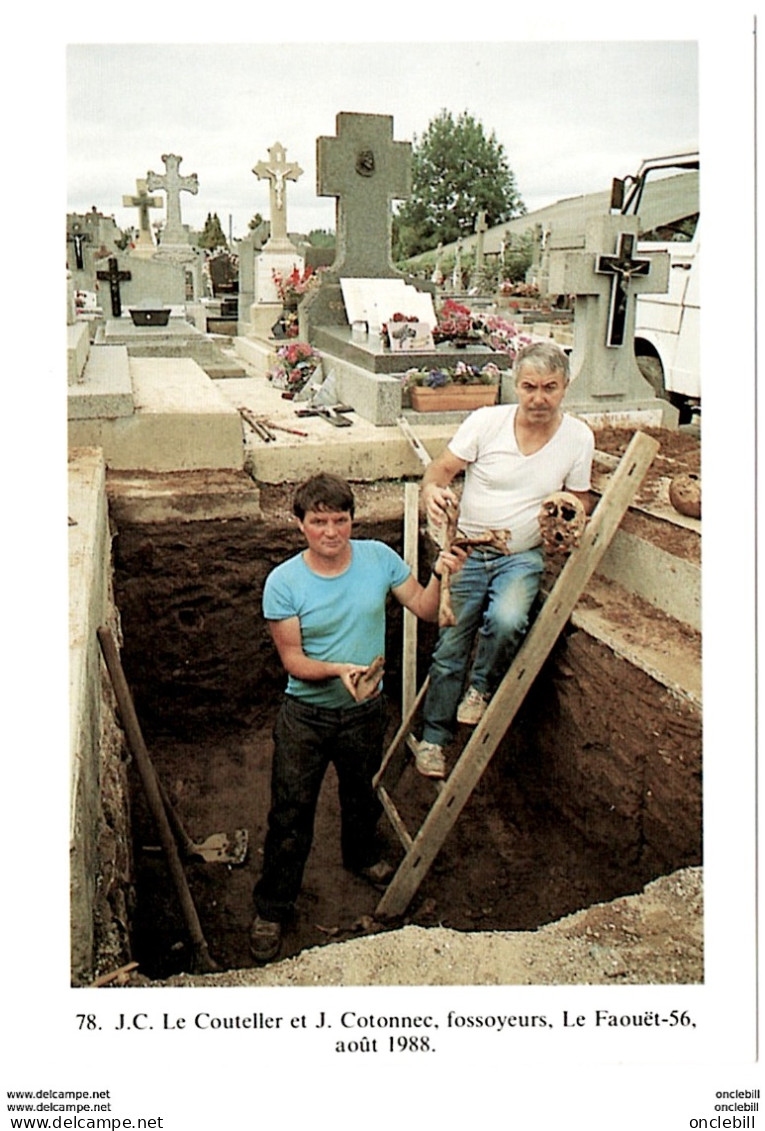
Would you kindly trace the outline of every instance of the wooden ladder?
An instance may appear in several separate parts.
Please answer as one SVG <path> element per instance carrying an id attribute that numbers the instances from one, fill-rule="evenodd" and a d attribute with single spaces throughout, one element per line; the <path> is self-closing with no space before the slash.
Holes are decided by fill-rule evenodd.
<path id="1" fill-rule="evenodd" d="M 633 437 L 587 525 L 578 548 L 572 552 L 561 571 L 521 647 L 446 780 L 436 782 L 436 797 L 420 828 L 413 834 L 407 829 L 391 795 L 417 742 L 409 731 L 427 690 L 427 678 L 404 715 L 400 726 L 388 748 L 373 783 L 385 811 L 404 849 L 404 857 L 375 910 L 378 919 L 393 918 L 404 913 L 494 754 L 608 546 L 659 448 L 657 441 L 638 431 Z"/>

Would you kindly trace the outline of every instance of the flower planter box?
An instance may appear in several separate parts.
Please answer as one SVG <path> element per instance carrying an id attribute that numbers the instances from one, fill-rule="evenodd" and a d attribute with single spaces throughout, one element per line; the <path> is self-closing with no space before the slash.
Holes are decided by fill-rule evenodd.
<path id="1" fill-rule="evenodd" d="M 434 388 L 423 386 L 413 386 L 410 391 L 412 408 L 419 412 L 466 411 L 497 403 L 498 385 L 449 385 L 444 387 Z"/>
<path id="2" fill-rule="evenodd" d="M 167 326 L 171 311 L 170 307 L 164 308 L 130 308 L 130 314 L 134 325 L 138 327 L 149 326 Z"/>

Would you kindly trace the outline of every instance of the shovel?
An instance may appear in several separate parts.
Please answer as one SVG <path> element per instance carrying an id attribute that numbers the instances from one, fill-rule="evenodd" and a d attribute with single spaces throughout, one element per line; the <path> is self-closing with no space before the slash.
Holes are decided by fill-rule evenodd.
<path id="1" fill-rule="evenodd" d="M 195 973 L 214 972 L 220 968 L 210 955 L 179 855 L 178 848 L 162 798 L 159 781 L 145 745 L 120 659 L 115 639 L 109 626 L 98 627 L 97 634 L 103 657 L 112 683 L 129 747 L 134 758 L 142 781 L 148 805 L 158 832 L 192 946 L 192 968 Z"/>
<path id="2" fill-rule="evenodd" d="M 195 843 L 183 826 L 161 780 L 157 778 L 160 795 L 181 854 L 186 859 L 200 859 L 204 862 L 240 865 L 244 862 L 248 849 L 248 833 L 246 829 L 236 829 L 231 837 L 222 832 L 210 834 L 202 843 Z M 161 846 L 145 846 L 144 851 L 161 851 Z"/>

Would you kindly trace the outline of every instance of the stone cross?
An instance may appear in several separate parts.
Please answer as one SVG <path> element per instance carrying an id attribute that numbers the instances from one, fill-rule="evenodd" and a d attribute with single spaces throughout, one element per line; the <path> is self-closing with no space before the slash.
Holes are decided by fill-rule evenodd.
<path id="1" fill-rule="evenodd" d="M 161 155 L 166 168 L 165 174 L 159 176 L 152 171 L 147 172 L 146 185 L 148 191 L 164 190 L 167 195 L 165 228 L 162 237 L 163 244 L 188 244 L 188 236 L 181 222 L 180 193 L 184 190 L 195 195 L 198 191 L 198 179 L 196 173 L 186 176 L 179 175 L 179 167 L 183 158 L 172 154 Z"/>
<path id="2" fill-rule="evenodd" d="M 594 219 L 587 224 L 583 250 L 551 251 L 548 289 L 551 294 L 575 295 L 574 346 L 572 356 L 572 387 L 567 395 L 567 406 L 575 410 L 586 401 L 600 401 L 602 411 L 653 398 L 653 391 L 638 369 L 634 356 L 635 298 L 640 293 L 665 293 L 669 283 L 669 256 L 665 253 L 651 253 L 636 260 L 633 255 L 639 221 L 638 217 L 611 215 Z"/>
<path id="3" fill-rule="evenodd" d="M 120 282 L 131 280 L 131 271 L 119 270 L 116 256 L 110 256 L 108 260 L 108 271 L 102 270 L 97 271 L 97 279 L 109 282 L 112 313 L 115 318 L 121 317 L 122 311 L 120 289 Z"/>
<path id="4" fill-rule="evenodd" d="M 474 269 L 472 274 L 471 283 L 478 293 L 484 293 L 487 287 L 484 266 L 484 235 L 488 228 L 486 222 L 486 210 L 480 210 L 477 216 L 475 226 L 476 238 L 475 261 Z"/>
<path id="5" fill-rule="evenodd" d="M 618 238 L 616 255 L 601 255 L 597 257 L 595 269 L 598 273 L 611 275 L 612 279 L 606 333 L 606 345 L 610 347 L 622 346 L 625 342 L 629 285 L 632 278 L 639 276 L 647 276 L 650 271 L 650 261 L 646 259 L 633 259 L 635 238 L 633 234 L 621 232 Z"/>
<path id="6" fill-rule="evenodd" d="M 336 137 L 318 137 L 317 142 L 317 195 L 336 197 L 336 257 L 331 270 L 340 277 L 383 278 L 399 276 L 391 261 L 392 223 L 391 204 L 394 199 L 406 199 L 411 193 L 412 143 L 393 141 L 393 120 L 392 116 L 341 112 L 336 117 Z"/>
<path id="7" fill-rule="evenodd" d="M 452 275 L 452 288 L 454 292 L 458 292 L 462 291 L 462 265 L 461 261 L 462 251 L 462 241 L 458 238 L 455 251 L 455 260 Z"/>
<path id="8" fill-rule="evenodd" d="M 480 210 L 477 217 L 475 227 L 475 231 L 477 235 L 476 246 L 475 269 L 478 275 L 483 271 L 484 261 L 484 235 L 488 228 L 486 222 L 486 214 L 485 210 Z"/>
<path id="9" fill-rule="evenodd" d="M 260 179 L 268 179 L 270 192 L 270 213 L 271 229 L 269 242 L 287 242 L 286 197 L 286 180 L 296 182 L 303 173 L 302 168 L 296 163 L 286 163 L 286 149 L 277 141 L 268 151 L 268 162 L 260 161 L 253 167 L 252 172 Z"/>
<path id="10" fill-rule="evenodd" d="M 444 278 L 443 273 L 441 270 L 441 261 L 443 253 L 443 244 L 440 240 L 437 246 L 433 271 L 430 280 L 439 286 L 443 284 Z"/>
<path id="11" fill-rule="evenodd" d="M 162 204 L 161 198 L 148 195 L 147 179 L 136 179 L 136 195 L 123 195 L 123 207 L 136 207 L 139 212 L 139 223 L 137 243 L 137 247 L 154 247 L 151 231 L 149 210 L 153 208 L 159 208 Z"/>

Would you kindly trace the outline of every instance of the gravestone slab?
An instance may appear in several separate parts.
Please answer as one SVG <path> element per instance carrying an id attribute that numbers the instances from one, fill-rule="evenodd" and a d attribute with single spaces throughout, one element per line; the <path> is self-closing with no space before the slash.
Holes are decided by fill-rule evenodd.
<path id="1" fill-rule="evenodd" d="M 113 419 L 132 415 L 134 409 L 133 394 L 127 349 L 123 346 L 95 346 L 90 350 L 81 381 L 68 389 L 68 420 L 80 420 L 102 418 Z"/>
<path id="2" fill-rule="evenodd" d="M 429 324 L 431 331 L 436 321 L 432 295 L 428 292 L 419 291 L 402 278 L 390 279 L 342 278 L 340 281 L 348 324 L 358 321 L 368 322 L 370 334 L 378 333 L 382 324 L 390 321 L 395 313 L 401 313 L 407 316 L 417 316 L 418 320 Z"/>
<path id="3" fill-rule="evenodd" d="M 89 325 L 84 321 L 76 321 L 67 325 L 67 377 L 68 385 L 71 386 L 82 380 L 90 349 Z"/>

